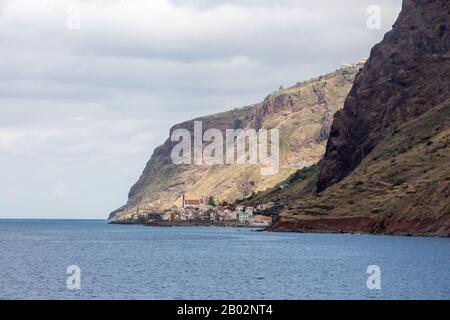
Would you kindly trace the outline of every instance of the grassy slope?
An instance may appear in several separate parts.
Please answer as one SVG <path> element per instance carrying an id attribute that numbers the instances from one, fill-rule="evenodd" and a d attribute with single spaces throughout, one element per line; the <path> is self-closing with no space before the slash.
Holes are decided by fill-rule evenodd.
<path id="1" fill-rule="evenodd" d="M 303 222 L 308 220 L 343 219 L 365 217 L 374 221 L 369 225 L 356 223 L 353 228 L 343 229 L 341 231 L 427 234 L 450 235 L 450 162 L 450 100 L 416 119 L 405 124 L 391 133 L 367 156 L 356 170 L 342 181 L 326 190 L 321 195 L 315 195 L 310 189 L 303 197 L 298 197 L 286 208 L 282 211 L 280 219 L 274 227 L 275 230 L 317 230 L 330 228 L 330 231 L 340 231 L 341 225 L 327 226 L 318 222 L 316 226 Z M 416 225 L 411 226 L 407 224 L 404 229 L 394 221 L 417 221 Z M 296 185 L 297 191 L 305 191 L 304 186 L 306 182 Z M 431 222 L 426 225 L 420 225 L 420 220 Z M 432 220 L 441 221 L 440 225 L 433 225 Z M 288 198 L 290 191 L 285 191 Z M 277 196 L 282 198 L 284 193 Z"/>
<path id="2" fill-rule="evenodd" d="M 261 176 L 258 166 L 241 165 L 225 166 L 201 166 L 191 165 L 181 166 L 171 164 L 170 154 L 173 144 L 169 141 L 155 150 L 140 179 L 131 189 L 128 204 L 111 215 L 112 220 L 130 221 L 137 218 L 137 213 L 159 212 L 174 206 L 180 206 L 183 191 L 190 198 L 205 198 L 212 196 L 218 200 L 225 200 L 231 202 L 238 198 L 245 197 L 255 192 L 263 191 L 270 188 L 291 176 L 297 169 L 316 163 L 324 153 L 326 140 L 333 114 L 343 106 L 344 100 L 361 65 L 343 68 L 324 76 L 300 83 L 292 87 L 280 90 L 268 96 L 263 103 L 196 119 L 202 121 L 204 130 L 208 128 L 216 128 L 223 130 L 235 127 L 237 119 L 242 128 L 280 128 L 280 137 L 281 167 L 278 176 Z M 172 130 L 176 128 L 192 128 L 193 120 L 175 126 Z"/>

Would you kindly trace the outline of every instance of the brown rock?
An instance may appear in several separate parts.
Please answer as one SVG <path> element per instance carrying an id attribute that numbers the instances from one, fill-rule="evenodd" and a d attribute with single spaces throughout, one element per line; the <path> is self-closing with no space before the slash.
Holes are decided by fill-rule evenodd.
<path id="1" fill-rule="evenodd" d="M 371 54 L 361 73 L 357 77 L 342 111 L 336 113 L 325 153 L 318 175 L 317 192 L 321 192 L 331 185 L 340 181 L 355 169 L 382 139 L 406 122 L 418 117 L 427 111 L 443 103 L 449 98 L 450 56 L 449 2 L 445 0 L 405 0 L 402 11 L 391 32 L 387 33 L 383 41 L 372 49 Z"/>

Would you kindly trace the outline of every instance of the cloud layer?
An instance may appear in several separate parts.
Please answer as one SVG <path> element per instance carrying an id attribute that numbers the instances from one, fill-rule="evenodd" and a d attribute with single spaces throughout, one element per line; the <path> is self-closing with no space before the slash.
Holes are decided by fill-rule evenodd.
<path id="1" fill-rule="evenodd" d="M 258 102 L 281 85 L 286 86 L 335 69 L 343 63 L 350 63 L 368 55 L 371 47 L 390 29 L 400 10 L 401 0 L 354 1 L 242 0 L 138 0 L 30 1 L 22 0 L 4 1 L 0 5 L 0 217 L 103 218 L 109 212 L 125 202 L 128 189 L 137 178 L 155 147 L 163 142 L 173 124 L 197 116 Z M 382 30 L 369 30 L 366 26 L 366 8 L 374 3 L 382 8 Z M 70 29 L 77 17 L 78 9 L 80 13 L 80 29 Z"/>

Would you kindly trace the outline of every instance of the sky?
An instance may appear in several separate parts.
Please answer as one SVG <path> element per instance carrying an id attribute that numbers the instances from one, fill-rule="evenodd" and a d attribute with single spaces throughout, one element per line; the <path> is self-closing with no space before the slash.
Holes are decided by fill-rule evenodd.
<path id="1" fill-rule="evenodd" d="M 331 71 L 369 55 L 371 49 L 391 28 L 401 9 L 401 0 L 148 0 L 0 0 L 0 218 L 14 218 L 105 219 L 110 212 L 126 203 L 128 191 L 140 175 L 155 148 L 167 139 L 170 127 L 182 121 L 259 102 L 281 85 L 288 86 Z M 373 4 L 381 9 L 380 29 L 368 28 L 367 21 L 370 17 L 367 10 Z"/>

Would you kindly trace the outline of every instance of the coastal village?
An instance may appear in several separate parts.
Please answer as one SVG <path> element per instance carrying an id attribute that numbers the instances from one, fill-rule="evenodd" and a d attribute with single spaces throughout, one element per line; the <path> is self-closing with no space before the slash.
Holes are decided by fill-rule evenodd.
<path id="1" fill-rule="evenodd" d="M 151 212 L 141 208 L 136 208 L 136 214 L 139 220 L 147 225 L 160 226 L 173 226 L 194 225 L 215 226 L 250 227 L 267 227 L 272 224 L 273 216 L 260 213 L 262 209 L 246 206 L 235 206 L 227 203 L 223 203 L 219 205 L 215 205 L 211 197 L 209 200 L 201 199 L 188 199 L 183 195 L 181 208 L 173 207 L 160 213 Z"/>

